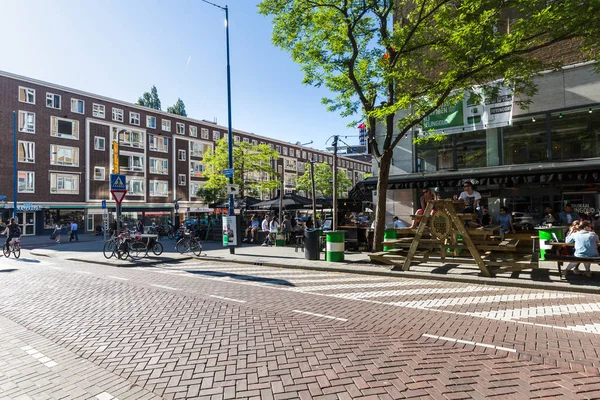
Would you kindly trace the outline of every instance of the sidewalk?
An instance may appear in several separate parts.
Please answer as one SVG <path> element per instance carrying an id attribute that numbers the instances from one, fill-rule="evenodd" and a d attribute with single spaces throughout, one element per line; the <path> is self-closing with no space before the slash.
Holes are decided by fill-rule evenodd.
<path id="1" fill-rule="evenodd" d="M 192 259 L 207 261 L 230 262 L 286 268 L 341 272 L 396 277 L 440 280 L 469 283 L 589 293 L 600 294 L 600 282 L 597 278 L 598 265 L 592 265 L 592 270 L 596 269 L 596 279 L 591 280 L 583 277 L 570 275 L 568 280 L 561 280 L 555 263 L 542 262 L 540 268 L 534 271 L 528 270 L 517 274 L 505 273 L 493 278 L 481 277 L 477 266 L 453 263 L 452 259 L 448 259 L 445 264 L 433 262 L 412 266 L 410 271 L 391 271 L 389 265 L 378 265 L 370 263 L 368 253 L 346 252 L 344 262 L 326 262 L 324 252 L 320 253 L 321 260 L 305 260 L 305 254 L 300 248 L 288 247 L 263 247 L 256 245 L 245 245 L 235 249 L 235 254 L 230 254 L 230 248 L 223 248 L 221 242 L 203 242 L 203 253 L 201 257 L 196 257 L 191 254 L 180 254 L 175 251 L 175 241 L 166 239 L 161 241 L 164 247 L 164 253 L 160 256 L 151 256 L 138 261 L 111 259 L 107 260 L 103 255 L 103 236 L 81 235 L 79 243 L 54 243 L 46 237 L 25 237 L 23 248 L 32 249 L 31 255 L 49 257 L 54 257 L 68 260 L 124 267 L 149 266 L 165 263 L 181 262 Z"/>

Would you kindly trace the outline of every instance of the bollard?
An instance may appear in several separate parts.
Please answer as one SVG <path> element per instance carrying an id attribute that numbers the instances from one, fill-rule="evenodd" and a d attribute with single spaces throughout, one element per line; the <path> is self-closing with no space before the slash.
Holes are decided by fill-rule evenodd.
<path id="1" fill-rule="evenodd" d="M 332 262 L 339 262 L 344 261 L 344 256 L 345 246 L 344 239 L 345 231 L 326 231 L 326 260 Z"/>

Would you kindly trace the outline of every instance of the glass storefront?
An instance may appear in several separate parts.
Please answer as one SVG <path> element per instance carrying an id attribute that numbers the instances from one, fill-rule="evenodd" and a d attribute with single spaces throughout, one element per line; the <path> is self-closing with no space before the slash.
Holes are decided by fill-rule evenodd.
<path id="1" fill-rule="evenodd" d="M 61 226 L 70 226 L 71 222 L 75 221 L 78 225 L 82 227 L 81 230 L 83 230 L 84 218 L 84 214 L 85 214 L 83 209 L 48 209 L 44 211 L 44 229 L 49 230 L 54 228 L 57 223 Z"/>
<path id="2" fill-rule="evenodd" d="M 587 107 L 577 110 L 533 115 L 514 119 L 510 126 L 479 131 L 450 134 L 442 141 L 432 141 L 416 146 L 417 172 L 431 172 L 447 170 L 457 170 L 499 165 L 508 165 L 571 160 L 600 157 L 600 110 L 593 112 L 592 108 Z"/>

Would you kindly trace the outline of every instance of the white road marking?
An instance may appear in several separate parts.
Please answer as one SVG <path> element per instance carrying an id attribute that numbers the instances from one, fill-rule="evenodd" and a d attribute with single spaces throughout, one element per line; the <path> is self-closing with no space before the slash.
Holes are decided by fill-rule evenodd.
<path id="1" fill-rule="evenodd" d="M 107 276 L 110 278 L 121 280 L 125 281 L 129 281 L 129 279 L 115 276 Z"/>
<path id="2" fill-rule="evenodd" d="M 339 321 L 346 322 L 349 320 L 348 319 L 331 316 L 315 313 L 310 312 L 306 311 L 298 310 L 293 310 L 293 312 L 300 313 L 313 316 L 321 317 L 329 319 L 337 320 Z"/>
<path id="3" fill-rule="evenodd" d="M 245 303 L 248 301 L 236 299 L 216 295 L 210 295 L 210 297 L 216 298 L 224 300 L 237 302 L 241 303 Z"/>
<path id="4" fill-rule="evenodd" d="M 372 278 L 366 277 L 362 277 L 358 276 L 360 277 L 350 278 L 324 279 L 304 279 L 292 280 L 296 284 L 322 283 L 333 282 L 357 282 L 357 283 L 365 281 L 389 281 L 389 277 Z"/>
<path id="5" fill-rule="evenodd" d="M 513 320 L 551 316 L 574 314 L 579 314 L 593 312 L 600 312 L 600 303 L 589 303 L 585 304 L 565 304 L 546 306 L 531 307 L 515 309 L 500 310 L 484 312 L 467 312 L 466 314 L 474 316 L 500 320 Z"/>
<path id="6" fill-rule="evenodd" d="M 57 363 L 34 348 L 30 346 L 23 346 L 25 347 L 21 347 L 21 349 L 46 366 L 46 367 L 51 368 L 59 364 L 57 364 Z"/>
<path id="7" fill-rule="evenodd" d="M 75 270 L 74 272 L 85 274 L 92 274 L 91 272 L 87 271 Z"/>
<path id="8" fill-rule="evenodd" d="M 118 398 L 107 392 L 103 392 L 95 396 L 97 400 L 119 400 Z"/>
<path id="9" fill-rule="evenodd" d="M 306 292 L 310 291 L 331 290 L 346 289 L 350 289 L 386 287 L 394 287 L 426 285 L 440 285 L 440 282 L 435 282 L 419 280 L 409 281 L 386 282 L 376 283 L 369 283 L 349 284 L 333 285 L 311 286 L 299 288 L 291 288 L 288 290 Z"/>
<path id="10" fill-rule="evenodd" d="M 167 286 L 161 285 L 152 284 L 151 286 L 159 288 L 162 288 L 176 291 L 180 290 L 180 289 Z"/>
<path id="11" fill-rule="evenodd" d="M 64 269 L 60 267 L 50 266 L 50 268 L 58 270 L 62 270 Z"/>
<path id="12" fill-rule="evenodd" d="M 570 330 L 575 331 L 592 333 L 596 334 L 600 334 L 600 326 L 599 322 L 594 324 L 577 325 L 573 326 L 565 326 Z"/>
<path id="13" fill-rule="evenodd" d="M 514 294 L 487 296 L 460 297 L 450 298 L 434 299 L 415 301 L 408 301 L 392 302 L 387 304 L 398 306 L 413 308 L 431 308 L 442 307 L 459 306 L 475 304 L 494 303 L 498 304 L 502 302 L 513 302 L 527 300 L 554 299 L 577 298 L 582 296 L 570 294 L 545 292 L 544 293 Z"/>
<path id="14" fill-rule="evenodd" d="M 366 292 L 333 294 L 334 297 L 348 299 L 358 299 L 382 297 L 411 295 L 436 294 L 461 293 L 469 293 L 506 290 L 502 288 L 492 288 L 488 286 L 467 286 L 463 288 L 423 288 L 399 290 L 382 291 Z"/>
<path id="15" fill-rule="evenodd" d="M 469 341 L 465 340 L 446 337 L 428 334 L 422 334 L 422 337 L 426 337 L 431 338 L 438 340 L 450 341 L 451 342 L 466 344 L 482 347 L 491 348 L 498 350 L 514 353 L 517 351 L 514 349 L 482 343 Z"/>

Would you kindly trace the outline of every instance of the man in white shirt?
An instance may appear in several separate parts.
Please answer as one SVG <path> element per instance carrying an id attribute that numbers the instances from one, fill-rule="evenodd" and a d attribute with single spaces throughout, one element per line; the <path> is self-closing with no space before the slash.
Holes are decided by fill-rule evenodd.
<path id="1" fill-rule="evenodd" d="M 270 223 L 270 219 L 269 215 L 265 215 L 265 217 L 262 222 L 261 225 L 261 230 L 265 232 L 267 234 L 266 235 L 265 239 L 261 246 L 268 246 L 269 242 L 269 236 L 270 229 L 269 231 Z"/>
<path id="2" fill-rule="evenodd" d="M 457 199 L 464 201 L 465 205 L 465 210 L 464 208 L 463 213 L 475 213 L 475 210 L 478 209 L 482 197 L 478 191 L 474 191 L 470 182 L 466 182 L 463 184 L 464 190 Z"/>

